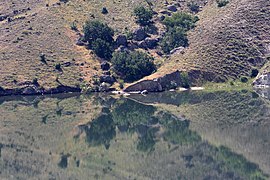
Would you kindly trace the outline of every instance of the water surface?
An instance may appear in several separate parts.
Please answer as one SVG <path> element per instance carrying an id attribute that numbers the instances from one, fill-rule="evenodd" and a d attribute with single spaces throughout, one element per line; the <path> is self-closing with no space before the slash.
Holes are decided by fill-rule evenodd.
<path id="1" fill-rule="evenodd" d="M 150 94 L 146 96 L 138 95 L 133 95 L 127 98 L 120 98 L 104 94 L 84 95 L 69 94 L 52 96 L 6 97 L 0 97 L 0 179 L 269 179 L 270 169 L 270 124 L 269 120 L 270 114 L 270 105 L 268 100 L 253 92 L 244 90 L 235 92 L 170 92 L 155 94 Z"/>

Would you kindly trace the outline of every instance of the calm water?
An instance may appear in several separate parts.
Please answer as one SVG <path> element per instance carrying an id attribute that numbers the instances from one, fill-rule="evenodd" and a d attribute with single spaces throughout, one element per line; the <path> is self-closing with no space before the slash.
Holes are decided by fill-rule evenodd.
<path id="1" fill-rule="evenodd" d="M 256 93 L 247 91 L 237 92 L 171 92 L 156 94 L 150 94 L 146 96 L 134 95 L 127 98 L 122 98 L 101 94 L 96 94 L 87 96 L 73 94 L 39 97 L 0 97 L 0 179 L 117 179 L 206 179 L 269 179 L 270 171 L 270 101 L 257 95 Z"/>

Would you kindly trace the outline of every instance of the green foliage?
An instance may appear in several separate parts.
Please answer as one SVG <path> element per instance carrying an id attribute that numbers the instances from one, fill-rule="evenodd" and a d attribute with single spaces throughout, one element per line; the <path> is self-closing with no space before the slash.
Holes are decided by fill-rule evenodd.
<path id="1" fill-rule="evenodd" d="M 252 69 L 250 77 L 253 78 L 255 78 L 259 73 L 258 69 Z"/>
<path id="2" fill-rule="evenodd" d="M 94 41 L 93 41 L 92 45 L 92 49 L 98 57 L 102 58 L 109 59 L 112 57 L 113 49 L 112 45 L 108 42 L 106 42 L 106 41 L 99 38 Z"/>
<path id="3" fill-rule="evenodd" d="M 218 7 L 222 7 L 227 5 L 229 2 L 229 0 L 216 0 L 216 1 L 218 5 Z"/>
<path id="4" fill-rule="evenodd" d="M 197 16 L 193 16 L 189 14 L 180 12 L 182 13 L 176 13 L 171 16 L 172 17 L 167 17 L 164 19 L 163 24 L 168 28 L 179 27 L 183 29 L 185 31 L 187 31 L 195 27 L 195 23 L 199 20 Z"/>
<path id="5" fill-rule="evenodd" d="M 135 8 L 134 11 L 134 15 L 136 19 L 136 23 L 137 23 L 143 26 L 148 25 L 151 23 L 151 20 L 153 16 L 153 13 L 151 9 L 146 9 L 146 8 L 142 6 L 139 6 Z"/>
<path id="6" fill-rule="evenodd" d="M 156 110 L 156 108 L 152 106 L 149 106 L 138 103 L 131 100 L 125 99 L 117 104 L 112 113 L 114 121 L 117 126 L 126 126 L 129 128 L 133 128 L 138 125 L 143 124 L 147 124 L 147 123 L 151 118 Z"/>
<path id="7" fill-rule="evenodd" d="M 71 30 L 75 31 L 79 31 L 78 30 L 77 26 L 75 22 L 72 22 L 71 27 L 70 25 Z"/>
<path id="8" fill-rule="evenodd" d="M 248 78 L 244 76 L 240 78 L 240 81 L 243 83 L 247 83 L 248 82 Z"/>
<path id="9" fill-rule="evenodd" d="M 155 139 L 155 135 L 156 129 L 154 128 L 149 128 L 145 131 L 147 132 L 141 137 L 140 137 L 137 145 L 137 149 L 140 151 L 145 152 L 150 152 L 154 150 L 155 143 L 156 143 Z"/>
<path id="10" fill-rule="evenodd" d="M 180 120 L 173 117 L 172 115 L 166 113 L 162 115 L 161 119 L 162 119 L 160 123 L 166 127 L 166 130 L 164 134 L 164 139 L 174 144 L 189 144 L 200 141 L 201 139 L 199 135 L 197 133 L 190 130 L 189 131 L 189 126 L 190 124 L 188 120 L 180 121 Z"/>
<path id="11" fill-rule="evenodd" d="M 108 14 L 108 11 L 106 7 L 103 7 L 101 13 L 104 14 Z"/>
<path id="12" fill-rule="evenodd" d="M 188 5 L 188 6 L 191 11 L 196 13 L 199 12 L 199 6 L 196 2 L 192 1 L 193 2 L 189 2 Z"/>
<path id="13" fill-rule="evenodd" d="M 167 27 L 167 31 L 165 35 L 160 44 L 161 47 L 164 52 L 168 54 L 173 49 L 180 46 L 187 47 L 188 45 L 188 40 L 186 32 L 191 29 L 195 27 L 195 23 L 198 21 L 198 17 L 185 13 L 175 13 L 170 17 L 166 17 L 163 22 L 163 24 Z"/>
<path id="14" fill-rule="evenodd" d="M 60 65 L 59 63 L 55 65 L 55 69 L 61 71 L 61 63 Z"/>
<path id="15" fill-rule="evenodd" d="M 145 76 L 149 75 L 154 72 L 156 68 L 153 62 L 153 57 L 150 56 L 145 53 L 137 51 L 131 51 L 133 52 L 125 51 L 123 52 L 116 52 L 114 53 L 111 61 L 113 65 L 114 69 L 115 72 L 119 75 L 126 81 L 134 81 L 140 79 Z"/>
<path id="16" fill-rule="evenodd" d="M 235 171 L 237 172 L 248 179 L 261 180 L 268 179 L 268 175 L 267 177 L 259 168 L 258 165 L 255 164 L 247 161 L 242 155 L 239 155 L 234 153 L 229 149 L 226 147 L 222 146 L 218 148 L 217 149 L 217 158 L 218 160 L 223 162 L 223 167 L 221 167 L 227 171 Z"/>
<path id="17" fill-rule="evenodd" d="M 94 146 L 105 145 L 105 147 L 109 147 L 110 141 L 116 136 L 115 125 L 111 115 L 102 115 L 97 118 L 90 123 L 90 128 L 86 127 L 86 131 L 85 129 L 86 135 L 86 139 L 89 144 Z"/>
<path id="18" fill-rule="evenodd" d="M 185 47 L 188 46 L 188 39 L 186 33 L 182 28 L 178 27 L 172 27 L 174 28 L 170 28 L 163 39 L 162 40 L 160 44 L 161 47 L 165 54 L 166 52 L 166 54 L 170 53 L 171 50 L 177 47 L 181 46 Z"/>
<path id="19" fill-rule="evenodd" d="M 191 84 L 187 73 L 183 73 L 183 72 L 179 75 L 181 75 L 181 85 L 179 86 L 186 88 L 190 88 Z"/>
<path id="20" fill-rule="evenodd" d="M 114 31 L 108 25 L 96 20 L 94 21 L 86 21 L 84 28 L 84 38 L 89 44 L 89 48 L 93 49 L 93 50 L 97 56 L 108 59 L 111 58 L 111 55 L 113 51 L 113 45 L 114 39 L 113 41 Z"/>

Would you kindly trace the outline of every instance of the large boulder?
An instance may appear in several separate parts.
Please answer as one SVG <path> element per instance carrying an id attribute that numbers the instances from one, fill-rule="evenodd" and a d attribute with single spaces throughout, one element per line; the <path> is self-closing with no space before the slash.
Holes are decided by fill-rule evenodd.
<path id="1" fill-rule="evenodd" d="M 117 47 L 122 46 L 126 47 L 128 42 L 127 41 L 127 37 L 124 35 L 119 35 L 116 40 L 116 43 Z"/>
<path id="2" fill-rule="evenodd" d="M 106 71 L 110 69 L 110 64 L 107 62 L 105 61 L 101 63 L 101 69 L 104 71 Z"/>
<path id="3" fill-rule="evenodd" d="M 185 49 L 186 48 L 179 46 L 181 47 L 178 47 L 170 51 L 170 54 L 183 54 Z"/>
<path id="4" fill-rule="evenodd" d="M 133 33 L 133 36 L 134 40 L 139 41 L 140 41 L 144 40 L 147 36 L 147 35 L 144 29 L 140 27 L 140 28 L 135 29 Z"/>

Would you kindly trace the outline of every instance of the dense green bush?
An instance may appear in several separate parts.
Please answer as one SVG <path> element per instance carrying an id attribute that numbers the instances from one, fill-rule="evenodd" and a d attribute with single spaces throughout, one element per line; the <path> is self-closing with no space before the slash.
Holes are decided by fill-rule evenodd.
<path id="1" fill-rule="evenodd" d="M 177 47 L 181 46 L 185 47 L 188 46 L 188 39 L 186 33 L 183 29 L 178 27 L 173 27 L 175 28 L 170 28 L 162 40 L 160 44 L 161 47 L 165 54 L 166 52 L 166 54 L 170 53 L 171 50 Z"/>
<path id="2" fill-rule="evenodd" d="M 95 53 L 98 56 L 102 58 L 109 59 L 112 57 L 113 48 L 111 44 L 108 42 L 106 42 L 106 41 L 99 38 L 94 41 L 93 41 L 92 45 L 92 49 Z"/>
<path id="3" fill-rule="evenodd" d="M 137 23 L 143 26 L 148 25 L 151 23 L 151 20 L 153 16 L 153 14 L 152 10 L 148 9 L 146 9 L 146 8 L 142 6 L 139 6 L 135 8 L 134 11 L 134 15 L 136 19 L 136 23 Z"/>
<path id="4" fill-rule="evenodd" d="M 216 0 L 216 1 L 218 5 L 218 7 L 221 7 L 225 6 L 230 2 L 227 0 Z"/>
<path id="5" fill-rule="evenodd" d="M 108 25 L 96 20 L 94 21 L 86 21 L 84 28 L 83 26 L 84 32 L 84 38 L 89 44 L 89 48 L 93 50 L 97 56 L 108 59 L 110 58 L 113 51 L 113 45 L 114 41 L 113 39 L 114 33 L 113 29 L 108 26 Z"/>
<path id="6" fill-rule="evenodd" d="M 176 13 L 174 14 L 170 17 L 166 17 L 163 22 L 164 25 L 169 29 L 169 28 L 178 27 L 182 28 L 186 31 L 187 31 L 195 27 L 195 23 L 199 20 L 197 16 L 193 16 L 189 14 L 180 12 L 182 13 Z"/>
<path id="7" fill-rule="evenodd" d="M 140 79 L 145 76 L 149 75 L 154 72 L 156 68 L 153 62 L 153 57 L 150 56 L 145 53 L 137 51 L 131 51 L 133 52 L 125 51 L 123 52 L 116 52 L 114 53 L 111 61 L 114 67 L 114 71 L 119 75 L 126 81 L 134 81 Z"/>
<path id="8" fill-rule="evenodd" d="M 188 39 L 186 33 L 189 30 L 195 27 L 195 23 L 198 21 L 198 17 L 185 13 L 175 13 L 170 17 L 166 17 L 163 22 L 163 24 L 167 27 L 167 31 L 165 35 L 160 44 L 161 47 L 164 52 L 168 54 L 173 49 L 177 47 L 181 46 L 185 47 L 188 46 Z"/>

